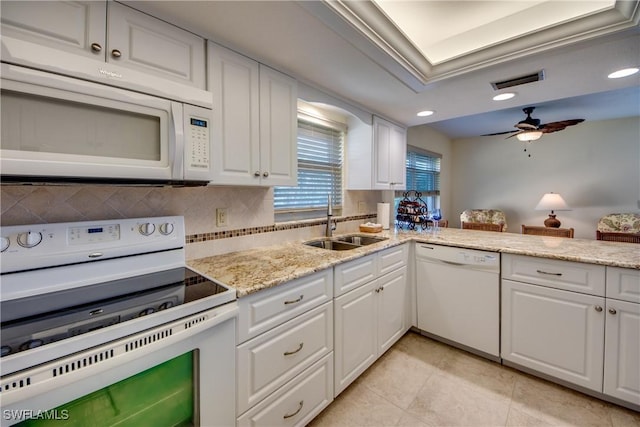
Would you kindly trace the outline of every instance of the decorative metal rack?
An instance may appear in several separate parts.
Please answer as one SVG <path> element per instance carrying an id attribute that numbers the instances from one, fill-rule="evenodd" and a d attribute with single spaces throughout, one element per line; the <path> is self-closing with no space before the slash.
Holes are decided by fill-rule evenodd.
<path id="1" fill-rule="evenodd" d="M 418 227 L 425 229 L 427 228 L 428 218 L 428 212 L 426 203 L 421 198 L 421 193 L 415 190 L 410 190 L 402 194 L 403 198 L 399 203 L 397 210 L 396 219 L 395 223 L 397 228 L 406 228 L 410 230 L 414 230 Z"/>

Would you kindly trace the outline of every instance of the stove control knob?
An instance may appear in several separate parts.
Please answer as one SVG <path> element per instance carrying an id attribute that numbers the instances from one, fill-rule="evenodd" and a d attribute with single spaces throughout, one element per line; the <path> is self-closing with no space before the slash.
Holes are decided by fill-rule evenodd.
<path id="1" fill-rule="evenodd" d="M 31 248 L 37 246 L 42 240 L 42 234 L 38 232 L 34 232 L 28 231 L 30 232 L 19 233 L 17 237 L 18 244 L 23 247 L 27 248 Z"/>
<path id="2" fill-rule="evenodd" d="M 43 340 L 39 339 L 33 339 L 21 344 L 19 349 L 22 351 L 35 348 L 40 346 L 45 343 L 44 342 Z"/>
<path id="3" fill-rule="evenodd" d="M 3 252 L 8 249 L 10 245 L 10 241 L 9 238 L 3 236 L 3 237 L 0 238 L 0 242 L 1 248 L 0 252 Z"/>
<path id="4" fill-rule="evenodd" d="M 3 345 L 0 349 L 0 357 L 3 357 L 9 354 L 11 354 L 12 350 L 12 348 L 11 347 L 7 345 Z"/>
<path id="5" fill-rule="evenodd" d="M 161 234 L 166 235 L 170 235 L 174 230 L 174 225 L 170 223 L 164 223 L 160 225 L 159 230 Z"/>
<path id="6" fill-rule="evenodd" d="M 153 313 L 155 312 L 155 309 L 151 307 L 149 308 L 147 308 L 139 312 L 139 313 L 138 317 L 142 317 Z"/>
<path id="7" fill-rule="evenodd" d="M 147 236 L 151 235 L 155 230 L 155 225 L 151 223 L 144 223 L 139 226 L 139 231 L 142 235 Z"/>
<path id="8" fill-rule="evenodd" d="M 167 301 L 159 305 L 158 310 L 159 311 L 167 309 L 173 307 L 173 302 L 169 301 Z"/>

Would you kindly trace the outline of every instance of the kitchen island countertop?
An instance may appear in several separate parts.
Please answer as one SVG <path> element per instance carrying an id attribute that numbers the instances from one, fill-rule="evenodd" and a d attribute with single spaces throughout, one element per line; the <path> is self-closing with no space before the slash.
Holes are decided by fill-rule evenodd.
<path id="1" fill-rule="evenodd" d="M 579 262 L 636 269 L 640 269 L 640 244 L 611 242 L 586 239 L 577 239 L 443 228 L 436 233 L 421 231 L 389 230 L 370 235 L 389 237 L 384 241 L 348 251 L 334 251 L 304 245 L 304 241 L 294 241 L 187 261 L 189 266 L 207 276 L 235 289 L 239 298 L 342 263 L 412 240 L 429 243 L 466 248 Z"/>

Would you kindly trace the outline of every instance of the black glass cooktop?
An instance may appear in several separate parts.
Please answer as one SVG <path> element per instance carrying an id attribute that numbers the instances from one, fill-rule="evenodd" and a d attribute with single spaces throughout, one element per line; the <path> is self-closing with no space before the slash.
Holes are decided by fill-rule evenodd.
<path id="1" fill-rule="evenodd" d="M 40 295 L 2 302 L 0 306 L 1 330 L 1 355 L 4 356 L 44 345 L 151 314 L 229 291 L 229 289 L 187 268 L 177 268 L 169 270 Z"/>

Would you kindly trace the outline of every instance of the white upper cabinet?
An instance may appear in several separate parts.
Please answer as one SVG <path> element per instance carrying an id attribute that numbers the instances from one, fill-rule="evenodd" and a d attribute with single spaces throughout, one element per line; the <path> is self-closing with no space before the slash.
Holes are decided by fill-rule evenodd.
<path id="1" fill-rule="evenodd" d="M 372 125 L 366 124 L 356 119 L 350 120 L 348 139 L 346 146 L 347 168 L 347 189 L 402 190 L 406 189 L 406 130 L 384 119 L 374 116 Z"/>
<path id="2" fill-rule="evenodd" d="M 213 150 L 214 172 L 213 184 L 277 186 L 297 186 L 297 84 L 294 79 L 212 42 L 208 42 L 209 88 L 213 95 L 214 107 L 214 146 Z"/>
<path id="3" fill-rule="evenodd" d="M 15 1 L 2 1 L 0 5 L 1 11 L 2 37 L 11 37 L 54 48 L 60 50 L 92 58 L 100 57 L 105 58 L 103 50 L 106 44 L 106 1 L 68 1 Z"/>
<path id="4" fill-rule="evenodd" d="M 204 89 L 206 85 L 205 78 L 205 48 L 204 39 L 189 32 L 118 3 L 110 2 L 108 6 L 106 60 L 126 67 L 150 73 L 185 84 Z"/>
<path id="5" fill-rule="evenodd" d="M 30 45 L 17 45 L 11 40 L 3 41 L 3 54 L 8 53 L 12 61 L 55 71 L 66 70 L 73 72 L 76 67 L 83 68 L 73 58 L 78 56 L 115 64 L 205 90 L 205 50 L 204 39 L 170 24 L 115 2 L 94 1 L 2 1 L 2 35 L 11 39 L 30 43 Z M 41 46 L 56 49 L 53 51 L 40 51 Z M 70 56 L 60 54 L 56 55 L 55 51 L 74 54 Z M 21 49 L 23 53 L 12 53 Z"/>

